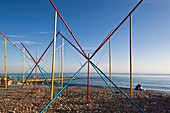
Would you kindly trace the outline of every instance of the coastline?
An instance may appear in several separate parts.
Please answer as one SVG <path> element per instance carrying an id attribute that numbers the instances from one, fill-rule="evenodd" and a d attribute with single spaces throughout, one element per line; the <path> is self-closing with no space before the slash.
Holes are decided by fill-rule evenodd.
<path id="1" fill-rule="evenodd" d="M 90 105 L 86 105 L 86 93 L 87 87 L 83 86 L 69 86 L 69 87 L 65 89 L 63 93 L 54 101 L 46 111 L 45 113 L 52 113 L 57 112 L 61 113 L 66 112 L 79 112 L 84 113 L 88 112 L 92 113 L 94 112 L 111 113 L 115 112 L 120 113 L 118 112 L 135 113 L 139 111 L 135 108 L 135 107 L 131 105 L 129 101 L 123 96 L 121 94 L 118 90 L 115 89 L 116 94 L 112 93 L 109 88 L 103 87 L 90 87 L 90 93 L 91 103 Z M 17 85 L 12 88 L 0 98 L 0 111 L 4 113 L 12 112 L 13 113 L 23 113 L 21 112 L 27 113 L 31 112 L 32 113 L 36 113 L 40 111 L 49 101 L 50 97 L 50 89 L 45 85 L 37 85 L 36 93 L 35 91 L 34 93 L 33 86 L 34 85 L 26 85 L 21 91 Z M 148 90 L 144 91 L 135 90 L 133 91 L 134 95 L 133 100 L 135 101 L 137 105 L 143 109 L 145 113 L 153 113 L 157 112 L 164 113 L 170 112 L 170 94 L 165 92 L 160 92 Z M 127 88 L 120 88 L 127 94 L 129 93 L 129 89 Z M 59 91 L 62 88 L 56 86 L 55 89 L 55 93 Z M 4 88 L 0 87 L 0 91 L 2 92 Z"/>

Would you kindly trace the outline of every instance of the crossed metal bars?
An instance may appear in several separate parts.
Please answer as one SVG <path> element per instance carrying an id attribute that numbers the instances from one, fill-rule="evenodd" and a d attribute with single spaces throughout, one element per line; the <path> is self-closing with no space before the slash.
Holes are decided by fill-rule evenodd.
<path id="1" fill-rule="evenodd" d="M 145 113 L 144 112 L 131 98 L 130 100 L 130 97 L 125 94 L 111 79 L 105 74 L 103 74 L 105 73 L 101 71 L 94 63 L 90 61 L 86 61 L 80 68 L 71 78 L 65 85 L 62 89 L 57 92 L 59 93 L 54 94 L 54 96 L 46 105 L 40 112 L 41 113 L 42 113 L 53 103 L 56 98 L 57 100 L 57 98 L 68 86 L 72 81 L 78 74 L 87 63 L 90 63 L 96 71 L 108 86 L 110 85 L 106 82 L 106 81 L 102 76 L 102 75 L 114 85 L 116 89 L 118 89 L 123 96 L 134 106 L 135 106 L 136 110 L 137 108 L 141 113 Z M 115 93 L 113 89 L 110 87 L 109 87 L 112 92 Z"/>

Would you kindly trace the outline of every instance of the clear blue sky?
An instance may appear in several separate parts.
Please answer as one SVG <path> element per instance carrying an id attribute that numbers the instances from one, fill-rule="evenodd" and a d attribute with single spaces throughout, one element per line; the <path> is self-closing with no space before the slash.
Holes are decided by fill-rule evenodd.
<path id="1" fill-rule="evenodd" d="M 142 4 L 137 9 L 133 14 L 133 72 L 138 73 L 170 73 L 170 21 L 170 0 L 144 0 Z M 92 53 L 110 32 L 114 28 L 120 23 L 129 12 L 140 0 L 68 0 L 53 0 L 60 12 L 87 53 Z M 39 49 L 39 57 L 53 38 L 53 18 L 54 10 L 49 1 L 47 0 L 0 0 L 0 31 L 9 37 L 20 47 L 22 48 L 20 42 L 23 42 L 33 55 L 35 58 L 35 50 L 38 45 Z M 122 25 L 122 27 L 112 36 L 113 52 L 113 72 L 120 72 L 125 73 L 129 72 L 129 19 Z M 65 43 L 65 72 L 74 72 L 80 67 L 79 60 L 83 64 L 86 60 L 80 55 L 67 43 Z M 21 72 L 21 65 L 22 55 L 17 49 L 8 42 L 7 51 L 8 72 Z M 107 42 L 91 61 L 97 63 L 101 57 L 101 59 L 98 66 L 104 71 L 108 72 L 108 44 Z M 58 30 L 62 32 L 66 37 L 75 44 L 73 40 L 59 18 L 58 19 Z M 0 72 L 3 72 L 3 37 L 0 35 Z M 41 63 L 47 71 L 51 71 L 51 55 L 47 60 Z M 26 66 L 33 64 L 27 58 L 26 62 Z M 57 40 L 61 42 L 61 38 Z M 51 51 L 52 47 L 48 50 Z"/>

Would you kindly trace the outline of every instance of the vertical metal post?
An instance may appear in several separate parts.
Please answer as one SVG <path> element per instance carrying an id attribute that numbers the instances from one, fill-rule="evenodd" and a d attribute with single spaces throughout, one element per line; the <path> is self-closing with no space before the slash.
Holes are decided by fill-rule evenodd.
<path id="1" fill-rule="evenodd" d="M 56 32 L 57 28 L 56 30 L 57 24 L 56 26 L 57 22 L 57 13 L 55 10 L 54 15 L 54 35 L 53 39 L 54 37 L 53 48 L 52 62 L 52 69 L 51 82 L 51 101 L 53 99 L 54 91 L 54 78 L 55 64 L 55 55 L 56 41 Z"/>
<path id="2" fill-rule="evenodd" d="M 133 98 L 133 94 L 132 83 L 132 13 L 130 16 L 130 98 Z"/>
<path id="3" fill-rule="evenodd" d="M 62 47 L 61 51 L 62 49 L 61 53 L 62 51 L 61 56 L 61 68 L 62 78 L 61 85 L 63 88 L 63 83 L 64 79 L 63 81 L 64 73 L 64 38 L 62 36 Z"/>
<path id="4" fill-rule="evenodd" d="M 6 51 L 6 38 L 4 36 L 4 84 L 5 82 L 4 86 L 5 84 L 5 89 L 9 88 L 8 87 L 7 78 L 7 62 L 6 58 L 7 60 Z"/>
<path id="5" fill-rule="evenodd" d="M 24 76 L 25 64 L 25 55 L 26 54 L 22 53 L 22 83 L 24 83 Z M 25 52 L 25 49 L 23 47 L 23 52 Z"/>
<path id="6" fill-rule="evenodd" d="M 87 104 L 90 104 L 90 61 L 88 59 L 88 74 L 87 87 Z M 88 58 L 90 58 L 90 54 L 88 54 Z"/>
<path id="7" fill-rule="evenodd" d="M 110 37 L 109 42 L 109 72 L 110 78 L 112 81 L 112 41 Z M 110 81 L 110 86 L 112 86 L 112 83 Z"/>
<path id="8" fill-rule="evenodd" d="M 60 67 L 61 63 L 60 56 L 60 49 L 58 52 L 58 81 L 60 85 L 61 83 L 61 77 L 60 73 L 61 69 Z"/>
<path id="9" fill-rule="evenodd" d="M 36 65 L 35 71 L 34 82 L 34 91 L 36 91 L 36 83 L 37 71 L 37 67 L 38 69 L 37 65 L 36 63 Z M 36 62 L 38 61 L 38 47 L 36 47 Z"/>

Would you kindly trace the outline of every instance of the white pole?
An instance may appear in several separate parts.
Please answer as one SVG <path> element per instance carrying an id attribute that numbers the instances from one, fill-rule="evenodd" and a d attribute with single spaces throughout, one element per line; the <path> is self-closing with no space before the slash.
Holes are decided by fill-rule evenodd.
<path id="1" fill-rule="evenodd" d="M 110 37 L 109 42 L 109 72 L 110 78 L 112 81 L 112 41 Z M 112 83 L 110 81 L 110 86 L 112 86 Z"/>
<path id="2" fill-rule="evenodd" d="M 63 84 L 64 78 L 63 80 L 64 74 L 64 38 L 62 38 L 62 52 L 61 56 L 62 54 L 61 59 L 61 66 L 62 78 L 62 83 L 61 84 L 63 88 Z"/>

